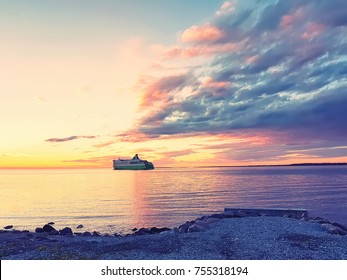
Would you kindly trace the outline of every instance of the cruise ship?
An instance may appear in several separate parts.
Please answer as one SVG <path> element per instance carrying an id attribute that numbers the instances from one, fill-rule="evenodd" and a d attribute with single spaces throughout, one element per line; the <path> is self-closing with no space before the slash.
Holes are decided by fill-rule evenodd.
<path id="1" fill-rule="evenodd" d="M 146 160 L 141 160 L 138 156 L 138 154 L 137 154 L 131 159 L 123 159 L 113 160 L 113 169 L 116 170 L 147 170 L 154 169 L 154 167 L 153 163 L 149 162 Z"/>

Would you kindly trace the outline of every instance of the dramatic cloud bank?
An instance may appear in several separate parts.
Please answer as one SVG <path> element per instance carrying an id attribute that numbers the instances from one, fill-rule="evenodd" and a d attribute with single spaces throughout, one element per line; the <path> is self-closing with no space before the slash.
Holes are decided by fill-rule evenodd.
<path id="1" fill-rule="evenodd" d="M 176 67 L 173 75 L 157 76 L 144 86 L 141 110 L 146 112 L 137 127 L 138 131 L 148 136 L 200 133 L 234 133 L 241 130 L 284 132 L 297 138 L 312 138 L 339 142 L 347 140 L 347 77 L 347 2 L 338 0 L 328 1 L 315 0 L 307 1 L 300 0 L 261 1 L 227 1 L 215 14 L 212 20 L 199 26 L 192 26 L 179 33 L 177 44 L 163 50 L 163 64 L 170 68 Z M 178 70 L 179 61 L 185 66 Z M 196 64 L 198 58 L 204 64 Z"/>

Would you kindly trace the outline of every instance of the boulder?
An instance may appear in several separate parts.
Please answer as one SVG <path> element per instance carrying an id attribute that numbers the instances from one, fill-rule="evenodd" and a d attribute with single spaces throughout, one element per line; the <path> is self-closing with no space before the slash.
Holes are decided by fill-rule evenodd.
<path id="1" fill-rule="evenodd" d="M 50 222 L 46 224 L 50 225 L 54 225 L 56 223 L 52 222 Z"/>
<path id="2" fill-rule="evenodd" d="M 158 234 L 162 232 L 170 230 L 171 229 L 166 227 L 160 228 L 152 227 L 149 232 L 149 234 Z"/>
<path id="3" fill-rule="evenodd" d="M 44 232 L 43 228 L 36 228 L 35 231 L 37 233 L 43 233 Z"/>
<path id="4" fill-rule="evenodd" d="M 48 235 L 59 235 L 59 231 L 58 231 L 55 229 L 54 229 L 48 233 L 50 234 Z"/>
<path id="5" fill-rule="evenodd" d="M 150 233 L 150 229 L 145 228 L 141 228 L 135 232 L 133 233 L 136 235 L 142 235 L 149 234 Z"/>
<path id="6" fill-rule="evenodd" d="M 336 227 L 329 223 L 325 223 L 321 224 L 321 227 L 326 231 L 329 233 L 334 234 L 339 234 L 339 233 Z"/>
<path id="7" fill-rule="evenodd" d="M 73 234 L 72 229 L 68 227 L 63 228 L 65 229 L 59 230 L 59 233 L 64 236 L 72 236 Z"/>
<path id="8" fill-rule="evenodd" d="M 329 221 L 323 218 L 319 217 L 314 217 L 316 218 L 311 219 L 311 221 L 316 223 L 323 224 L 331 224 Z"/>
<path id="9" fill-rule="evenodd" d="M 197 224 L 195 223 L 189 227 L 187 231 L 188 233 L 199 232 L 203 231 L 207 228 L 205 227 L 200 224 Z"/>
<path id="10" fill-rule="evenodd" d="M 223 215 L 224 218 L 235 218 L 236 217 L 234 213 L 235 212 L 229 211 L 231 212 L 224 212 Z"/>
<path id="11" fill-rule="evenodd" d="M 9 226 L 5 226 L 4 229 L 12 229 L 13 227 L 13 225 L 7 225 Z"/>
<path id="12" fill-rule="evenodd" d="M 43 226 L 43 229 L 44 231 L 49 233 L 53 231 L 56 231 L 55 228 L 48 224 L 47 224 Z"/>
<path id="13" fill-rule="evenodd" d="M 339 223 L 335 222 L 333 222 L 332 225 L 333 225 L 340 228 L 345 231 L 347 231 L 347 227 Z"/>
<path id="14" fill-rule="evenodd" d="M 83 225 L 81 224 L 79 225 L 75 228 L 79 229 L 83 228 Z"/>
<path id="15" fill-rule="evenodd" d="M 246 217 L 247 215 L 247 213 L 245 211 L 241 210 L 240 209 L 237 213 L 238 216 L 241 217 Z"/>
<path id="16" fill-rule="evenodd" d="M 208 218 L 205 222 L 208 224 L 216 223 L 217 222 L 221 220 L 217 218 Z"/>
<path id="17" fill-rule="evenodd" d="M 217 214 L 213 214 L 206 218 L 212 218 L 223 219 L 224 217 L 224 213 L 221 213 Z"/>
<path id="18" fill-rule="evenodd" d="M 193 224 L 195 223 L 191 221 L 187 221 L 187 222 L 179 226 L 178 229 L 180 233 L 185 233 L 187 232 L 189 227 Z"/>

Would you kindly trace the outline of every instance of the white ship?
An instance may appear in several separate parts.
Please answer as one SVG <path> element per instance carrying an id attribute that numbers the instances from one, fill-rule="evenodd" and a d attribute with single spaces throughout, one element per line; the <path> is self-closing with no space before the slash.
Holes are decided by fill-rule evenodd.
<path id="1" fill-rule="evenodd" d="M 116 170 L 145 170 L 154 169 L 154 167 L 153 163 L 149 162 L 146 160 L 141 160 L 138 156 L 138 154 L 137 154 L 131 159 L 123 159 L 113 160 L 113 169 Z"/>

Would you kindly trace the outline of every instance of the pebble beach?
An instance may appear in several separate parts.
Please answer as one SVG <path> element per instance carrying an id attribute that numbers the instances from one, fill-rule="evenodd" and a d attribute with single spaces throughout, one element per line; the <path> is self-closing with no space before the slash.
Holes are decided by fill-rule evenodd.
<path id="1" fill-rule="evenodd" d="M 35 232 L 16 230 L 9 225 L 0 231 L 0 259 L 5 260 L 133 260 L 152 260 L 156 259 L 167 260 L 201 260 L 205 259 L 218 260 L 226 259 L 245 260 L 347 260 L 347 228 L 343 225 L 331 222 L 319 217 L 311 218 L 306 217 L 300 218 L 272 216 L 251 216 L 244 213 L 239 213 L 240 215 L 222 213 L 198 218 L 193 221 L 189 221 L 175 228 L 149 228 L 133 229 L 133 233 L 125 235 L 113 234 L 107 234 L 101 235 L 96 232 L 83 232 L 80 224 L 76 229 L 66 228 L 58 230 L 54 228 L 54 223 L 37 228 Z"/>

